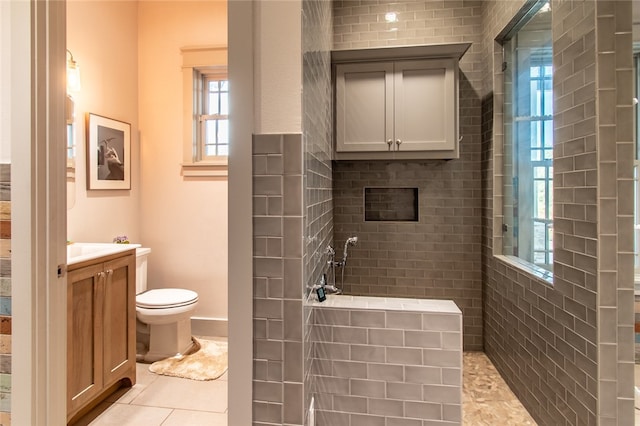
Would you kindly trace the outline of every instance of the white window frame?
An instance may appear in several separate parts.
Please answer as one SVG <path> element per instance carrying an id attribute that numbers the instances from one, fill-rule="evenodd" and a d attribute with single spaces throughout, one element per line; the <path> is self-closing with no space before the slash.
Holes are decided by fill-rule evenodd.
<path id="1" fill-rule="evenodd" d="M 194 47 L 183 47 L 181 51 L 183 59 L 183 154 L 181 172 L 184 177 L 206 177 L 219 178 L 228 176 L 228 156 L 207 157 L 202 155 L 204 147 L 201 136 L 203 133 L 200 128 L 200 119 L 203 108 L 202 98 L 204 89 L 202 77 L 211 75 L 227 77 L 227 46 L 196 46 Z"/>
<path id="2" fill-rule="evenodd" d="M 223 161 L 228 158 L 228 155 L 206 155 L 207 148 L 206 143 L 206 126 L 208 121 L 220 121 L 229 119 L 229 114 L 204 114 L 203 112 L 208 110 L 208 106 L 209 93 L 207 89 L 209 83 L 213 81 L 218 82 L 223 81 L 227 81 L 228 88 L 228 77 L 226 72 L 219 71 L 217 72 L 199 72 L 199 77 L 202 83 L 202 97 L 199 103 L 201 109 L 198 116 L 198 129 L 196 149 L 197 149 L 196 155 L 199 161 Z"/>

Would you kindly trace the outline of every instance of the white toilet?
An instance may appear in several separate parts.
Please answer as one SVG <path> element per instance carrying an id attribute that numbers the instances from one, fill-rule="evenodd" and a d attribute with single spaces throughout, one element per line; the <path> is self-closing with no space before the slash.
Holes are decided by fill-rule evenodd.
<path id="1" fill-rule="evenodd" d="M 149 349 L 143 358 L 145 362 L 152 362 L 187 352 L 193 344 L 191 333 L 191 314 L 197 305 L 198 294 L 192 290 L 174 288 L 156 289 L 147 290 L 147 259 L 151 249 L 142 247 L 136 249 L 136 305 L 137 319 L 142 323 L 148 325 L 149 331 Z"/>

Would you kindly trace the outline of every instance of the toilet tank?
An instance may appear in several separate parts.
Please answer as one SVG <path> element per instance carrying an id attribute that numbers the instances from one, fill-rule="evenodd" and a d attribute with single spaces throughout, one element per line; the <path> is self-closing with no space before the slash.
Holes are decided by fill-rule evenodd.
<path id="1" fill-rule="evenodd" d="M 137 247 L 136 250 L 136 294 L 139 294 L 147 289 L 147 264 L 148 256 L 152 249 L 143 247 Z"/>

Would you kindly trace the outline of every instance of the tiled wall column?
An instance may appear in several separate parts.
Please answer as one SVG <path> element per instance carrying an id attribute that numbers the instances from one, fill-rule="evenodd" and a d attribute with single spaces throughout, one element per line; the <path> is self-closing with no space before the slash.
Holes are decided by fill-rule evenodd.
<path id="1" fill-rule="evenodd" d="M 313 366 L 318 426 L 405 426 L 460 425 L 462 414 L 462 314 L 452 301 L 432 301 L 416 299 L 403 299 L 363 298 L 355 296 L 330 296 L 326 303 L 315 304 L 313 318 L 314 361 Z M 443 304 L 448 308 L 440 310 L 436 306 Z"/>
<path id="2" fill-rule="evenodd" d="M 11 306 L 11 182 L 11 164 L 0 164 L 0 426 L 11 426 L 11 351 L 11 339 L 12 329 Z"/>
<path id="3" fill-rule="evenodd" d="M 303 245 L 302 162 L 302 145 L 301 134 L 289 135 L 255 135 L 253 143 L 253 163 L 254 295 L 254 354 L 253 417 L 254 425 L 302 425 L 304 412 L 303 359 L 302 327 L 303 323 L 302 304 L 303 263 L 302 258 Z"/>
<path id="4" fill-rule="evenodd" d="M 597 126 L 598 178 L 597 206 L 598 210 L 598 339 L 598 424 L 604 425 L 634 424 L 634 358 L 633 267 L 634 183 L 633 169 L 634 147 L 633 120 L 634 108 L 632 104 L 633 82 L 632 41 L 632 1 L 597 1 L 596 6 L 596 49 L 598 122 Z"/>

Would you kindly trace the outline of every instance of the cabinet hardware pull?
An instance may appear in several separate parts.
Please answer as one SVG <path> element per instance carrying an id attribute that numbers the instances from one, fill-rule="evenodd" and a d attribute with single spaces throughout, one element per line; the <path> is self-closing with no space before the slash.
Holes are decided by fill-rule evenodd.
<path id="1" fill-rule="evenodd" d="M 388 139 L 387 141 L 389 152 L 391 149 L 391 147 L 393 143 L 392 139 Z"/>
<path id="2" fill-rule="evenodd" d="M 396 141 L 396 145 L 398 149 L 402 142 L 400 139 L 397 139 Z"/>

